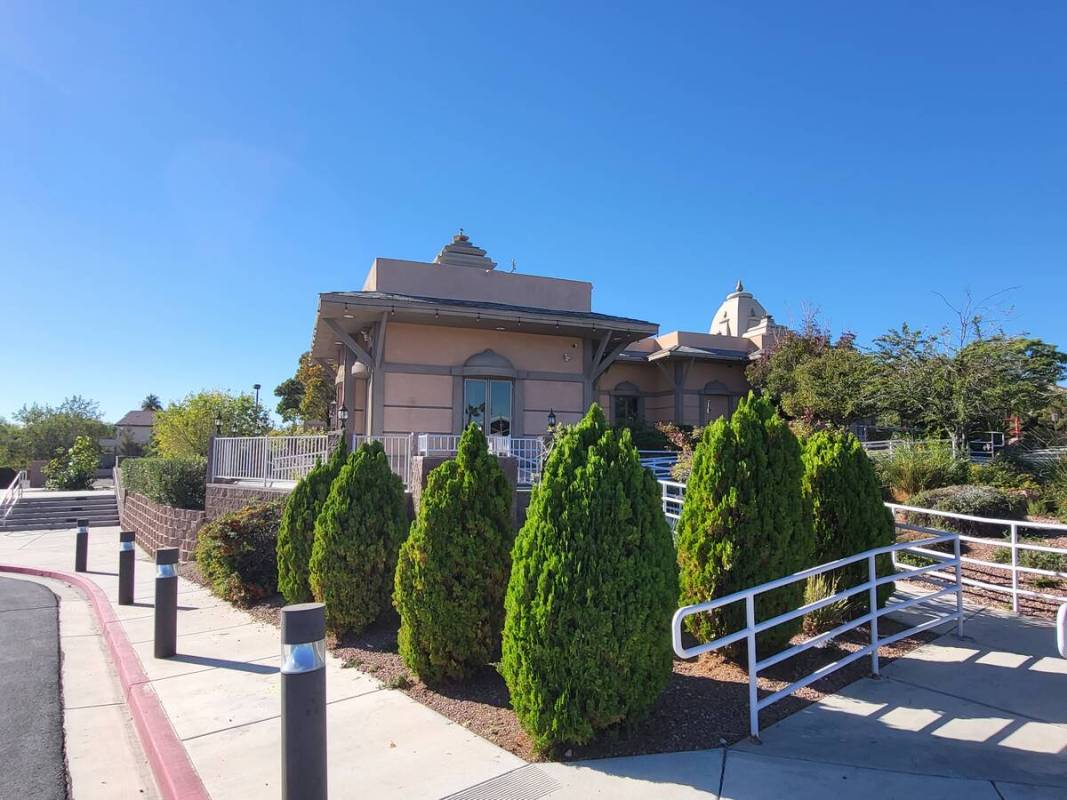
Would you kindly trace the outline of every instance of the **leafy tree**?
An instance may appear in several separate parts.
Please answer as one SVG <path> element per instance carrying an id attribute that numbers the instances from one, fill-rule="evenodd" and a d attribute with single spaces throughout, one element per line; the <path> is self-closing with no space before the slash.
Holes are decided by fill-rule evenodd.
<path id="1" fill-rule="evenodd" d="M 894 423 L 933 435 L 948 435 L 962 448 L 971 434 L 987 430 L 1004 430 L 1010 417 L 1019 416 L 1025 426 L 1039 422 L 1042 413 L 1057 395 L 1056 383 L 1067 375 L 1067 355 L 1054 346 L 1037 339 L 996 335 L 986 338 L 975 338 L 956 349 L 945 332 L 933 335 L 904 326 L 900 331 L 891 331 L 875 341 L 878 370 L 875 380 L 875 391 L 881 399 L 883 415 Z"/>
<path id="2" fill-rule="evenodd" d="M 326 624 L 334 633 L 358 632 L 375 620 L 388 603 L 393 581 L 398 549 L 406 532 L 407 521 L 402 481 L 390 470 L 388 459 L 380 442 L 364 444 L 349 457 L 331 486 L 330 493 L 315 523 L 315 535 L 309 567 L 309 583 L 315 600 L 325 603 Z"/>
<path id="3" fill-rule="evenodd" d="M 79 490 L 91 488 L 99 464 L 100 448 L 96 441 L 86 436 L 79 436 L 69 450 L 59 449 L 54 458 L 45 466 L 46 487 L 50 489 L 63 490 Z"/>
<path id="4" fill-rule="evenodd" d="M 144 399 L 141 404 L 141 410 L 150 411 L 160 411 L 163 407 L 159 397 L 157 395 L 150 393 Z"/>
<path id="5" fill-rule="evenodd" d="M 510 571 L 510 552 L 514 537 L 510 515 L 512 488 L 495 457 L 489 453 L 487 439 L 473 422 L 460 437 L 456 458 L 440 465 L 429 474 L 416 521 L 401 549 L 395 579 L 394 603 L 402 619 L 398 639 L 400 653 L 406 664 L 422 678 L 431 682 L 447 678 L 459 679 L 498 657 L 504 614 L 504 595 Z"/>
<path id="6" fill-rule="evenodd" d="M 312 359 L 309 352 L 305 352 L 300 357 L 296 374 L 291 378 L 285 380 L 274 389 L 274 393 L 279 399 L 276 412 L 287 422 L 292 423 L 301 421 L 305 424 L 312 422 L 329 423 L 329 405 L 334 395 L 333 381 L 322 366 Z"/>
<path id="7" fill-rule="evenodd" d="M 308 602 L 312 597 L 309 581 L 309 566 L 315 534 L 315 523 L 329 495 L 331 487 L 346 462 L 348 453 L 346 444 L 343 437 L 327 462 L 318 464 L 300 480 L 287 499 L 277 538 L 278 588 L 289 603 Z"/>
<path id="8" fill-rule="evenodd" d="M 869 549 L 890 545 L 895 541 L 895 529 L 892 514 L 883 504 L 880 484 L 873 465 L 856 437 L 847 432 L 824 430 L 814 432 L 804 441 L 802 455 L 804 470 L 802 486 L 805 503 L 810 514 L 814 539 L 813 563 L 820 564 L 857 554 Z M 869 573 L 866 561 L 837 570 L 830 579 L 836 581 L 838 591 L 855 586 L 867 580 Z M 881 556 L 877 565 L 879 575 L 892 574 L 892 564 L 889 556 Z M 878 592 L 883 605 L 893 591 L 892 584 L 884 584 Z M 866 608 L 866 595 L 853 599 L 853 607 Z"/>
<path id="9" fill-rule="evenodd" d="M 766 397 L 756 398 L 750 394 L 729 419 L 720 418 L 706 428 L 695 453 L 684 505 L 676 529 L 682 604 L 693 604 L 720 597 L 779 578 L 812 565 L 813 544 L 810 523 L 803 506 L 800 443 Z M 745 603 L 734 603 L 710 614 L 689 616 L 687 623 L 692 633 L 705 642 L 745 627 Z M 805 584 L 797 582 L 761 595 L 756 602 L 756 620 L 765 620 L 802 605 Z M 762 632 L 757 641 L 761 651 L 772 652 L 782 647 L 802 626 L 800 618 Z M 742 655 L 742 647 L 730 650 L 735 655 Z"/>
<path id="10" fill-rule="evenodd" d="M 66 398 L 58 407 L 36 404 L 21 407 L 13 417 L 20 424 L 9 440 L 13 458 L 19 466 L 25 466 L 30 460 L 51 458 L 60 450 L 69 451 L 80 436 L 94 441 L 111 435 L 112 427 L 104 423 L 97 403 L 77 395 Z"/>
<path id="11" fill-rule="evenodd" d="M 612 431 L 596 404 L 577 425 L 561 427 L 545 465 L 541 482 L 534 487 L 526 523 L 516 537 L 507 592 L 500 670 L 509 688 L 512 706 L 537 747 L 543 750 L 562 743 L 586 743 L 599 731 L 648 712 L 671 675 L 672 661 L 668 627 L 677 596 L 677 570 L 669 531 L 660 506 L 659 489 L 651 473 L 643 469 L 628 431 Z"/>
<path id="12" fill-rule="evenodd" d="M 779 404 L 783 412 L 794 418 L 842 425 L 870 415 L 875 409 L 872 380 L 875 368 L 871 358 L 856 348 L 853 334 L 843 333 L 836 343 L 832 343 L 829 332 L 810 317 L 801 332 L 787 332 L 774 346 L 746 371 L 750 383 Z"/>
<path id="13" fill-rule="evenodd" d="M 156 454 L 165 457 L 207 456 L 210 440 L 215 432 L 215 420 L 221 419 L 223 436 L 255 436 L 265 434 L 270 428 L 269 414 L 257 405 L 253 396 L 249 394 L 232 395 L 217 389 L 189 394 L 183 401 L 174 403 L 156 414 L 153 429 L 153 444 Z"/>

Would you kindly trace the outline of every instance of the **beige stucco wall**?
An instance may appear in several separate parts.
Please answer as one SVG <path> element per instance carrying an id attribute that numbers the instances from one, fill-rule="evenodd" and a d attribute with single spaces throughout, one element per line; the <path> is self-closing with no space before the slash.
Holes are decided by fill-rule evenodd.
<path id="1" fill-rule="evenodd" d="M 396 293 L 427 297 L 482 301 L 558 310 L 591 311 L 592 284 L 586 282 L 458 266 L 446 266 L 423 262 L 378 258 L 374 262 L 364 282 L 363 290 Z"/>
<path id="2" fill-rule="evenodd" d="M 486 323 L 485 329 L 417 325 L 406 323 L 388 325 L 385 349 L 385 362 L 395 364 L 416 364 L 453 367 L 462 365 L 470 357 L 486 349 L 490 349 L 510 360 L 517 371 L 526 370 L 574 374 L 578 376 L 582 375 L 583 351 L 581 339 L 574 337 L 532 334 L 510 331 L 498 332 Z"/>

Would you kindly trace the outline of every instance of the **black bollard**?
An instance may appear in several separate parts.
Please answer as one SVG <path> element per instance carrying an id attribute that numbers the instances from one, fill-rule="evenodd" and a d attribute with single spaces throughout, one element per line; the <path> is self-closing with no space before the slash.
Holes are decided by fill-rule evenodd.
<path id="1" fill-rule="evenodd" d="M 154 657 L 159 658 L 169 658 L 176 653 L 177 572 L 175 566 L 178 562 L 179 550 L 175 548 L 162 548 L 156 551 L 155 607 L 154 622 Z"/>
<path id="2" fill-rule="evenodd" d="M 119 561 L 118 600 L 119 605 L 130 605 L 134 604 L 135 535 L 133 531 L 120 531 Z"/>
<path id="3" fill-rule="evenodd" d="M 281 612 L 282 657 L 281 676 L 282 768 L 282 800 L 324 800 L 327 796 L 325 639 L 324 605 L 319 603 L 303 603 L 284 607 Z"/>
<path id="4" fill-rule="evenodd" d="M 77 519 L 77 526 L 76 541 L 75 572 L 87 572 L 87 565 L 88 533 L 89 519 Z"/>

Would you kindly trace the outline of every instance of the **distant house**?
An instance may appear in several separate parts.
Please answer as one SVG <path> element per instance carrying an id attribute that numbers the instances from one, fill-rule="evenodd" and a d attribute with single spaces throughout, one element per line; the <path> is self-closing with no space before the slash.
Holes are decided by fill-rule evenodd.
<path id="1" fill-rule="evenodd" d="M 150 440 L 156 412 L 149 410 L 133 410 L 126 413 L 116 424 L 116 438 L 119 455 L 137 455 Z"/>

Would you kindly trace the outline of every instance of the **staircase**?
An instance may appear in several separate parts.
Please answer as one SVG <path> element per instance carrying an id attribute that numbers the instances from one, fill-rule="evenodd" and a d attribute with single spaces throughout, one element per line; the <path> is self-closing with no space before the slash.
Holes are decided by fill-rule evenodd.
<path id="1" fill-rule="evenodd" d="M 5 522 L 0 522 L 0 532 L 74 528 L 78 519 L 88 519 L 90 527 L 119 526 L 119 515 L 114 492 L 91 492 L 84 495 L 68 495 L 50 498 L 47 494 L 35 496 L 25 495 L 12 508 Z"/>

